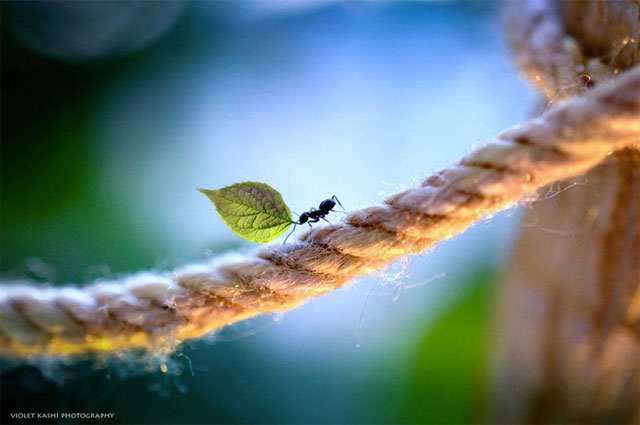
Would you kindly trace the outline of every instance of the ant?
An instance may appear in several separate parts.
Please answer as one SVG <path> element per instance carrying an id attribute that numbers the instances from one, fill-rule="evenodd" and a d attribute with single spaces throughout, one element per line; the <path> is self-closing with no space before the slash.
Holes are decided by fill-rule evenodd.
<path id="1" fill-rule="evenodd" d="M 317 223 L 321 219 L 328 222 L 329 221 L 324 218 L 331 212 L 336 210 L 333 210 L 337 202 L 344 211 L 343 206 L 337 197 L 338 196 L 333 195 L 330 199 L 326 199 L 321 202 L 318 209 L 312 207 L 310 210 L 299 215 L 299 219 L 298 223 L 294 222 L 294 226 L 291 232 L 288 234 L 283 243 L 284 244 L 295 230 L 296 226 L 306 223 L 311 227 L 311 223 Z"/>

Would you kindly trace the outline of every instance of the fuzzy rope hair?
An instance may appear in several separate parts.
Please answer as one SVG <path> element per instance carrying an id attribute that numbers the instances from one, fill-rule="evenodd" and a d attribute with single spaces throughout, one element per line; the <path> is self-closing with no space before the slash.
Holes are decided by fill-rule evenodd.
<path id="1" fill-rule="evenodd" d="M 476 149 L 452 166 L 430 176 L 421 185 L 390 197 L 380 205 L 353 212 L 342 223 L 314 228 L 287 245 L 271 245 L 252 254 L 222 257 L 207 264 L 190 265 L 171 273 L 141 273 L 113 281 L 102 281 L 83 288 L 67 287 L 38 287 L 28 282 L 13 282 L 0 285 L 0 332 L 1 352 L 6 355 L 60 355 L 137 348 L 169 351 L 185 339 L 199 337 L 217 328 L 260 314 L 291 309 L 305 301 L 338 288 L 354 278 L 381 270 L 398 257 L 424 251 L 435 243 L 452 237 L 484 217 L 517 204 L 523 197 L 552 182 L 580 174 L 602 161 L 610 153 L 629 146 L 638 147 L 640 140 L 640 68 L 636 67 L 608 83 L 552 108 L 541 116 L 506 131 L 496 140 Z"/>

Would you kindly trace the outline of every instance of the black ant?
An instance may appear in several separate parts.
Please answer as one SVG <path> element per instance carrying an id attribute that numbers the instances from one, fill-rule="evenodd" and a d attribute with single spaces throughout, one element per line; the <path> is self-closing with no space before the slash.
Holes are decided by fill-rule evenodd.
<path id="1" fill-rule="evenodd" d="M 299 219 L 298 223 L 294 222 L 294 226 L 291 232 L 288 234 L 283 243 L 284 244 L 295 230 L 296 226 L 306 223 L 311 227 L 311 223 L 317 223 L 321 219 L 328 222 L 329 221 L 324 218 L 331 212 L 336 210 L 333 210 L 337 202 L 343 210 L 345 209 L 337 197 L 334 194 L 330 199 L 326 199 L 321 202 L 318 209 L 312 207 L 310 210 L 299 215 Z"/>

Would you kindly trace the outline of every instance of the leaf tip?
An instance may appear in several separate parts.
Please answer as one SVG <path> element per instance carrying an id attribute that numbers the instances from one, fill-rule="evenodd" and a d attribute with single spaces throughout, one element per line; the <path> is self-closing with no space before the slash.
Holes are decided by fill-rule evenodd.
<path id="1" fill-rule="evenodd" d="M 203 194 L 207 196 L 210 196 L 211 193 L 215 192 L 215 190 L 206 189 L 197 187 L 195 189 Z"/>

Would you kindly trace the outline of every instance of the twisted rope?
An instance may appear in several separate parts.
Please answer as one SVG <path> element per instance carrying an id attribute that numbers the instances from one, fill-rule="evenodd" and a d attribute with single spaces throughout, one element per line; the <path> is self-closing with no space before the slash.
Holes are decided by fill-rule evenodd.
<path id="1" fill-rule="evenodd" d="M 602 164 L 578 179 L 591 183 L 595 191 L 562 192 L 552 203 L 540 202 L 530 208 L 523 217 L 523 223 L 534 222 L 542 228 L 554 228 L 564 222 L 576 236 L 571 240 L 546 235 L 538 229 L 522 228 L 503 282 L 495 324 L 498 328 L 494 354 L 495 370 L 493 394 L 494 420 L 498 423 L 640 423 L 639 397 L 640 319 L 640 235 L 639 230 L 640 150 L 626 149 L 613 155 Z M 545 93 L 549 104 L 585 91 L 640 63 L 640 2 L 636 0 L 520 0 L 504 2 L 507 34 L 513 46 L 515 58 L 526 76 Z M 560 189 L 569 187 L 576 179 L 570 179 L 556 184 Z"/>
<path id="2" fill-rule="evenodd" d="M 84 288 L 62 287 L 37 287 L 28 282 L 14 282 L 0 287 L 0 352 L 12 355 L 47 354 L 68 354 L 144 347 L 159 350 L 170 350 L 185 339 L 199 337 L 224 325 L 265 313 L 291 309 L 305 301 L 340 287 L 353 278 L 381 270 L 397 257 L 426 250 L 437 242 L 450 238 L 484 217 L 516 204 L 522 197 L 551 182 L 583 173 L 615 150 L 640 143 L 640 68 L 636 67 L 614 81 L 554 107 L 539 117 L 504 132 L 499 138 L 475 150 L 453 165 L 427 178 L 421 185 L 390 197 L 381 205 L 349 213 L 342 223 L 311 229 L 296 242 L 285 245 L 272 245 L 248 255 L 225 256 L 206 264 L 189 265 L 172 273 L 141 273 L 117 280 L 98 282 Z"/>
<path id="3" fill-rule="evenodd" d="M 639 4 L 636 0 L 628 1 L 599 1 L 520 0 L 504 2 L 503 14 L 506 33 L 512 48 L 514 58 L 524 75 L 543 92 L 550 103 L 578 94 L 598 83 L 606 81 L 621 71 L 631 68 L 640 58 L 640 23 L 637 19 Z M 579 36 L 583 43 L 579 42 L 572 34 Z"/>
<path id="4" fill-rule="evenodd" d="M 607 68 L 598 57 L 592 58 L 586 57 L 576 39 L 567 34 L 558 9 L 562 5 L 553 0 L 523 0 L 516 2 L 505 2 L 504 15 L 506 33 L 512 48 L 514 58 L 524 75 L 541 90 L 549 102 L 565 99 L 580 92 L 596 83 L 607 79 L 610 75 Z"/>

